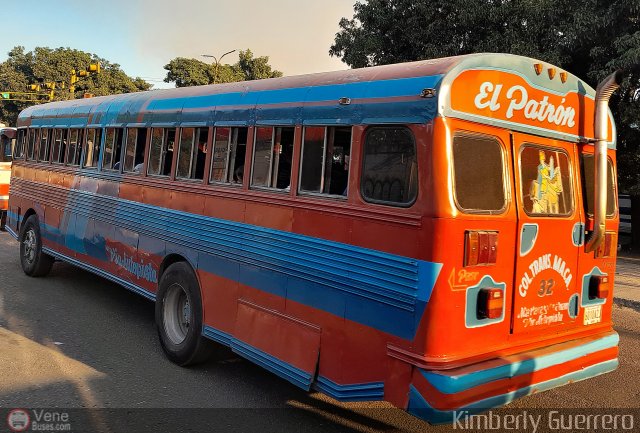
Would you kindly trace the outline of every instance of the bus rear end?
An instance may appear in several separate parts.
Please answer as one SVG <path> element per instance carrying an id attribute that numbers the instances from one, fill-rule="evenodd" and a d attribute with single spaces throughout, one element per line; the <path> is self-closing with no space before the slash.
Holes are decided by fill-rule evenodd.
<path id="1" fill-rule="evenodd" d="M 434 122 L 432 163 L 429 189 L 434 190 L 433 216 L 425 217 L 431 241 L 428 246 L 433 261 L 443 263 L 442 273 L 432 294 L 413 347 L 388 347 L 391 356 L 413 365 L 407 403 L 409 412 L 432 422 L 452 422 L 458 417 L 507 404 L 514 399 L 615 370 L 618 364 L 618 336 L 612 326 L 613 283 L 616 255 L 618 217 L 616 205 L 614 125 L 605 101 L 600 107 L 601 128 L 594 129 L 596 99 L 587 85 L 565 73 L 555 81 L 557 70 L 553 66 L 518 57 L 514 63 L 500 68 L 472 65 L 452 71 L 440 87 L 441 115 Z M 615 76 L 604 91 L 617 88 Z"/>

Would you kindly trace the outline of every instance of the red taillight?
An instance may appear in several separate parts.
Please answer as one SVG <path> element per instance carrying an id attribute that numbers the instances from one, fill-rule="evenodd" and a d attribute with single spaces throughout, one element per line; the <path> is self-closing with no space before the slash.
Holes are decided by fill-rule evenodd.
<path id="1" fill-rule="evenodd" d="M 604 299 L 608 297 L 609 291 L 609 277 L 605 275 L 606 276 L 591 276 L 589 284 L 589 299 Z"/>
<path id="2" fill-rule="evenodd" d="M 465 257 L 464 266 L 488 265 L 496 263 L 497 257 L 498 232 L 492 231 L 467 231 L 465 234 Z"/>
<path id="3" fill-rule="evenodd" d="M 502 289 L 496 288 L 483 288 L 478 293 L 478 318 L 481 319 L 485 318 L 490 319 L 497 319 L 501 317 L 503 313 L 504 299 L 504 293 Z"/>
<path id="4" fill-rule="evenodd" d="M 611 253 L 611 248 L 613 241 L 614 236 L 615 232 L 606 232 L 604 241 L 600 245 L 595 252 L 595 258 L 601 258 L 610 257 Z"/>

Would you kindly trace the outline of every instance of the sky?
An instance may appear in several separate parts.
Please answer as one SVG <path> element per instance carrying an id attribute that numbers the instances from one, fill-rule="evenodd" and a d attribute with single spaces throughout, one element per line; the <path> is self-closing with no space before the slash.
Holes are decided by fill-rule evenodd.
<path id="1" fill-rule="evenodd" d="M 113 63 L 118 63 L 127 75 L 145 79 L 158 88 L 174 87 L 173 83 L 162 83 L 167 71 L 162 67 L 175 57 L 195 58 L 205 61 L 213 61 L 200 56 L 205 53 L 218 57 L 227 51 L 238 50 L 224 57 L 222 63 L 234 63 L 238 60 L 237 51 L 251 49 L 255 56 L 268 56 L 270 65 L 287 76 L 318 72 L 347 69 L 345 64 L 328 54 L 342 17 L 352 18 L 355 0 L 111 0 L 102 1 L 79 0 L 0 0 L 2 15 L 14 19 L 4 19 L 0 31 L 0 62 L 6 60 L 8 51 L 19 44 L 29 51 L 38 46 L 53 48 L 68 47 L 95 54 Z"/>

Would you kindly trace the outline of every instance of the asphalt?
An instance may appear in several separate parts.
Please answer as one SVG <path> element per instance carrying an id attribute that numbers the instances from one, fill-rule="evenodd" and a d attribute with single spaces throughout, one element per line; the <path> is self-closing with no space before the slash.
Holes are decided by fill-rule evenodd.
<path id="1" fill-rule="evenodd" d="M 450 426 L 431 426 L 384 402 L 340 403 L 319 393 L 303 391 L 250 362 L 224 351 L 208 362 L 192 368 L 180 368 L 168 361 L 162 353 L 155 330 L 153 304 L 121 287 L 65 263 L 56 263 L 50 275 L 44 278 L 29 278 L 21 271 L 18 258 L 18 244 L 6 233 L 0 231 L 0 432 L 5 431 L 6 414 L 10 408 L 58 408 L 73 411 L 73 419 L 85 418 L 83 431 L 110 432 L 128 431 L 179 432 L 247 431 L 272 432 L 434 432 L 457 431 Z M 601 408 L 623 408 L 637 413 L 640 390 L 640 312 L 617 305 L 614 309 L 614 325 L 620 336 L 620 368 L 611 373 L 520 399 L 495 413 L 502 414 L 526 411 L 577 408 L 584 411 L 597 411 Z M 633 288 L 632 277 L 627 284 Z"/>
<path id="2" fill-rule="evenodd" d="M 640 256 L 618 256 L 616 270 L 614 292 L 614 302 L 620 305 L 632 308 L 640 312 Z"/>

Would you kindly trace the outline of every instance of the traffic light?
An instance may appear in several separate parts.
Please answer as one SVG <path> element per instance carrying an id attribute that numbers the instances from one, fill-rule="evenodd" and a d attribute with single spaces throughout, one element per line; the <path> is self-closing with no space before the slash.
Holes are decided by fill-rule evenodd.
<path id="1" fill-rule="evenodd" d="M 0 95 L 1 99 L 10 99 L 10 92 L 4 92 L 0 93 Z"/>
<path id="2" fill-rule="evenodd" d="M 86 71 L 90 73 L 94 73 L 99 74 L 101 71 L 101 67 L 100 63 L 96 63 L 98 64 L 90 64 L 86 69 Z"/>
<path id="3" fill-rule="evenodd" d="M 42 85 L 46 86 L 44 87 L 49 90 L 48 94 L 47 94 L 49 102 L 54 100 L 56 86 L 56 82 L 46 82 Z"/>
<path id="4" fill-rule="evenodd" d="M 41 88 L 40 84 L 31 84 L 26 86 L 27 90 L 32 91 L 38 92 L 42 89 Z"/>

